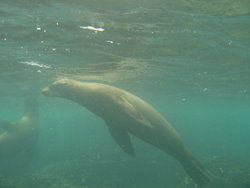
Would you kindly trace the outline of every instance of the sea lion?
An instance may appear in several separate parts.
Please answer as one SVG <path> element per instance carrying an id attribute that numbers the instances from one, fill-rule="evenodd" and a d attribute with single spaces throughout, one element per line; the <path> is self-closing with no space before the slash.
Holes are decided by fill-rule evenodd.
<path id="1" fill-rule="evenodd" d="M 71 100 L 83 106 L 95 114 L 104 119 L 111 134 L 114 139 L 123 150 L 130 155 L 134 157 L 134 150 L 130 140 L 130 136 L 129 133 L 167 153 L 179 161 L 187 173 L 196 183 L 200 187 L 206 187 L 210 180 L 210 172 L 201 165 L 186 147 L 180 136 L 165 118 L 149 104 L 140 98 L 124 90 L 108 85 L 98 83 L 84 82 L 68 79 L 62 79 L 55 82 L 50 86 L 43 89 L 42 93 L 47 96 L 55 97 L 59 97 Z"/>
<path id="2" fill-rule="evenodd" d="M 4 130 L 4 132 L 0 134 L 0 161 L 13 158 L 19 154 L 20 153 L 25 152 L 29 154 L 29 155 L 33 155 L 34 150 L 38 137 L 39 132 L 38 121 L 38 108 L 37 101 L 35 98 L 31 97 L 26 101 L 25 108 L 25 112 L 23 117 L 19 120 L 15 122 L 9 122 L 1 120 L 0 121 L 0 128 Z"/>

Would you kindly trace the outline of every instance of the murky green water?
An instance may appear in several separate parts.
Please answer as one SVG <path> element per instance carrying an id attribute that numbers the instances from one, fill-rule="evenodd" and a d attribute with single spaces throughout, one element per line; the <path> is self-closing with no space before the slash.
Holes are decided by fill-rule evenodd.
<path id="1" fill-rule="evenodd" d="M 82 1 L 78 0 L 46 1 L 9 1 L 1 0 L 0 5 L 0 106 L 0 119 L 12 122 L 19 120 L 23 115 L 26 98 L 38 92 L 40 116 L 40 133 L 35 153 L 31 162 L 25 162 L 26 156 L 19 154 L 8 159 L 0 159 L 0 188 L 28 187 L 121 188 L 136 188 L 195 187 L 177 161 L 155 148 L 133 137 L 137 157 L 133 159 L 123 153 L 111 137 L 105 125 L 104 121 L 84 108 L 66 100 L 46 97 L 40 94 L 40 90 L 57 79 L 66 77 L 79 80 L 101 82 L 122 88 L 139 96 L 147 101 L 166 117 L 181 135 L 194 155 L 210 170 L 217 175 L 228 179 L 232 187 L 250 187 L 250 139 L 249 135 L 250 109 L 250 8 L 249 0 L 234 1 L 230 0 L 213 1 L 155 0 L 127 0 L 123 1 L 103 0 Z M 0 129 L 3 135 L 4 130 Z"/>

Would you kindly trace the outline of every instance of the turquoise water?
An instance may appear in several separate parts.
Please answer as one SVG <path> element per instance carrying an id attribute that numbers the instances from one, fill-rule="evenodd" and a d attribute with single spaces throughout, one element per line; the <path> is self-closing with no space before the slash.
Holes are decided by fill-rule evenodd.
<path id="1" fill-rule="evenodd" d="M 79 80 L 101 82 L 119 87 L 137 95 L 153 105 L 173 126 L 181 135 L 191 151 L 207 168 L 220 177 L 228 178 L 232 187 L 250 187 L 250 138 L 249 134 L 250 110 L 250 3 L 246 0 L 235 1 L 231 0 L 209 1 L 160 0 L 150 1 L 127 0 L 123 1 L 103 0 L 82 1 L 78 0 L 46 1 L 9 1 L 1 0 L 0 5 L 0 49 L 1 53 L 0 68 L 0 119 L 13 122 L 19 120 L 23 115 L 26 98 L 38 92 L 40 116 L 40 134 L 33 159 L 28 164 L 23 162 L 23 155 L 0 161 L 0 188 L 27 187 L 39 187 L 110 188 L 195 187 L 178 162 L 166 154 L 134 137 L 132 139 L 136 152 L 136 159 L 131 158 L 121 151 L 109 134 L 104 121 L 84 108 L 66 100 L 46 97 L 40 94 L 40 90 L 57 79 L 66 77 Z"/>

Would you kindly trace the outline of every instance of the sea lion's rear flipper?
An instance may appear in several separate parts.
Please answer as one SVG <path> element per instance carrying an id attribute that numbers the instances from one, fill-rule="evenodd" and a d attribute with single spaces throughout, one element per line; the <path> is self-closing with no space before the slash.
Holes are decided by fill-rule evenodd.
<path id="1" fill-rule="evenodd" d="M 24 115 L 27 117 L 35 119 L 38 119 L 39 113 L 38 101 L 36 100 L 38 100 L 37 97 L 39 97 L 35 94 L 30 96 L 29 96 L 26 101 L 25 105 L 25 109 L 23 110 L 25 110 Z"/>
<path id="2" fill-rule="evenodd" d="M 131 156 L 135 157 L 134 149 L 131 142 L 128 132 L 125 131 L 121 129 L 116 127 L 117 126 L 110 124 L 112 123 L 107 123 L 110 133 L 114 139 L 118 144 L 124 152 L 125 152 Z"/>
<path id="3" fill-rule="evenodd" d="M 13 123 L 2 120 L 0 120 L 0 128 L 5 130 L 6 131 L 10 132 L 13 131 L 14 127 L 14 124 Z"/>
<path id="4" fill-rule="evenodd" d="M 212 180 L 213 176 L 206 168 L 202 166 L 198 160 L 193 156 L 190 153 L 190 155 L 185 158 L 184 158 L 181 160 L 180 161 L 182 165 L 187 173 L 194 181 L 198 186 L 200 188 L 207 188 L 207 187 Z M 213 187 L 216 188 L 218 187 Z"/>

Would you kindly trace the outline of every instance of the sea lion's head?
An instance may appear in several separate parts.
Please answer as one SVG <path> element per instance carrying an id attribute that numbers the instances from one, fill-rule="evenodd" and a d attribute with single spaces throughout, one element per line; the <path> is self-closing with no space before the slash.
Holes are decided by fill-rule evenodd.
<path id="1" fill-rule="evenodd" d="M 44 88 L 43 90 L 42 88 L 42 94 L 46 95 L 44 96 L 57 97 L 63 97 L 67 92 L 66 87 L 67 89 L 70 85 L 70 80 L 68 79 L 61 79 L 54 82 L 54 83 L 49 86 Z"/>
<path id="2" fill-rule="evenodd" d="M 46 96 L 52 97 L 56 97 L 68 99 L 72 100 L 79 103 L 83 103 L 85 101 L 89 100 L 94 95 L 98 94 L 98 92 L 96 92 L 96 88 L 98 88 L 95 83 L 80 82 L 80 81 L 69 79 L 61 79 L 54 82 L 54 83 L 47 87 L 46 87 L 42 90 L 42 94 Z"/>

